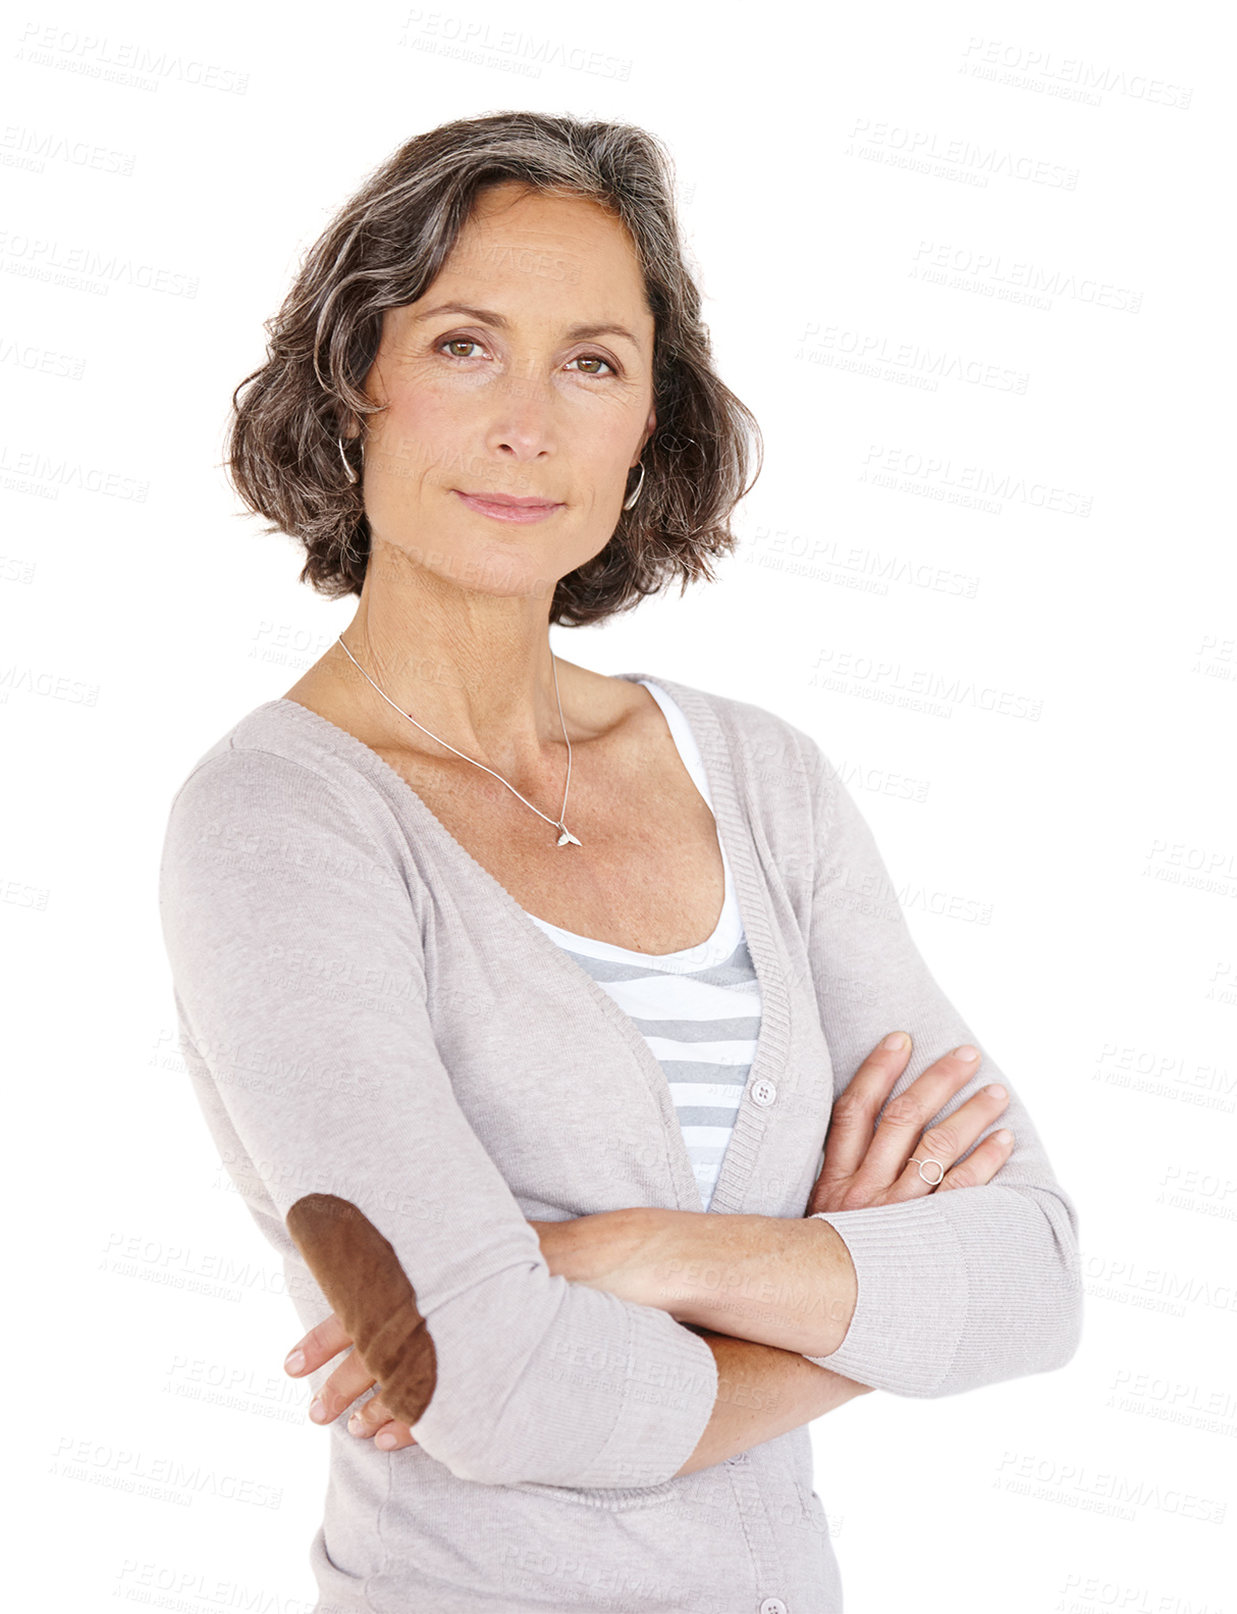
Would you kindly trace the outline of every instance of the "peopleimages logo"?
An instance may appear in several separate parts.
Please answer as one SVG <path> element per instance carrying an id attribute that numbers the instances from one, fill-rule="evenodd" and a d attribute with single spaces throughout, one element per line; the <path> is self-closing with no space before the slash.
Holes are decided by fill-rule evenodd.
<path id="1" fill-rule="evenodd" d="M 894 166 L 907 166 L 967 179 L 971 183 L 986 187 L 989 177 L 1000 177 L 1072 191 L 1078 186 L 1079 170 L 1026 153 L 927 130 L 862 117 L 856 119 L 843 154 L 891 161 Z"/>
<path id="2" fill-rule="evenodd" d="M 1116 312 L 1139 313 L 1144 293 L 1094 277 L 1049 267 L 1027 260 L 1007 258 L 1003 255 L 942 242 L 922 240 L 914 253 L 910 276 L 930 284 L 945 285 L 1008 301 L 1028 302 L 1037 307 L 1049 307 L 1056 297 Z"/>
<path id="3" fill-rule="evenodd" d="M 1149 74 L 1129 72 L 1051 50 L 1036 49 L 973 35 L 965 48 L 958 72 L 1099 106 L 1102 94 L 1111 93 L 1177 110 L 1189 110 L 1194 89 Z"/>
<path id="4" fill-rule="evenodd" d="M 961 493 L 995 501 L 1003 500 L 1070 516 L 1089 517 L 1093 508 L 1091 496 L 1005 471 L 997 471 L 976 465 L 956 464 L 950 458 L 882 444 L 870 444 L 863 461 L 859 480 L 910 491 L 918 483 L 957 490 Z"/>
<path id="5" fill-rule="evenodd" d="M 248 75 L 196 58 L 188 58 L 133 40 L 114 40 L 106 34 L 31 22 L 24 24 L 15 54 L 18 60 L 151 92 L 170 79 L 192 86 L 233 94 L 246 94 L 249 80 Z"/>

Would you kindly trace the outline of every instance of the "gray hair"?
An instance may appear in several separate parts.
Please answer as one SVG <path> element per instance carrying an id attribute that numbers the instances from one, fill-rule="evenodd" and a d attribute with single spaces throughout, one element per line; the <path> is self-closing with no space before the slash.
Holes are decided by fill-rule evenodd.
<path id="1" fill-rule="evenodd" d="M 481 189 L 513 179 L 538 190 L 591 199 L 623 223 L 634 244 L 654 325 L 653 393 L 658 425 L 644 451 L 645 474 L 636 506 L 622 513 L 606 547 L 555 585 L 549 623 L 579 626 L 631 607 L 674 580 L 714 579 L 709 560 L 734 550 L 729 514 L 759 476 L 764 451 L 756 418 L 716 375 L 698 289 L 686 265 L 676 212 L 672 160 L 658 139 L 636 126 L 527 111 L 506 111 L 445 123 L 404 143 L 344 204 L 309 251 L 279 312 L 264 325 L 269 337 L 266 361 L 234 390 L 225 467 L 234 487 L 249 508 L 305 545 L 306 557 L 300 579 L 331 600 L 361 593 L 371 547 L 359 480 L 350 481 L 337 443 L 349 420 L 360 420 L 362 437 L 344 441 L 357 477 L 368 415 L 380 409 L 360 390 L 378 352 L 384 310 L 417 301 L 441 271 Z M 748 482 L 754 446 L 758 466 Z"/>

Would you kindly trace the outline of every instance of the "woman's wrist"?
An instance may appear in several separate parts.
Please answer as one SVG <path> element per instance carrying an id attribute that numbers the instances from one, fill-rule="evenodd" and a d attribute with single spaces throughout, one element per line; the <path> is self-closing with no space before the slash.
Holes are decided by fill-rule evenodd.
<path id="1" fill-rule="evenodd" d="M 650 1276 L 650 1250 L 657 1247 L 658 1219 L 677 1212 L 663 1212 L 655 1207 L 631 1207 L 554 1222 L 530 1221 L 540 1239 L 542 1253 L 552 1274 L 615 1294 L 621 1298 L 641 1304 L 657 1304 L 647 1297 L 653 1287 Z"/>

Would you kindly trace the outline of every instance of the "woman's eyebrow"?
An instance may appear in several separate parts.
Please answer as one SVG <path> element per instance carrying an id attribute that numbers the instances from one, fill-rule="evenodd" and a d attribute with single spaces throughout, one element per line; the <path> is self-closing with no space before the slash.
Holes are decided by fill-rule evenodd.
<path id="1" fill-rule="evenodd" d="M 508 329 L 511 323 L 506 317 L 497 312 L 459 303 L 447 303 L 418 313 L 412 317 L 415 324 L 445 313 L 456 313 L 492 325 L 498 329 Z M 607 334 L 620 336 L 638 348 L 640 344 L 638 338 L 624 326 L 611 323 L 578 324 L 568 328 L 565 334 L 569 340 L 591 339 Z"/>

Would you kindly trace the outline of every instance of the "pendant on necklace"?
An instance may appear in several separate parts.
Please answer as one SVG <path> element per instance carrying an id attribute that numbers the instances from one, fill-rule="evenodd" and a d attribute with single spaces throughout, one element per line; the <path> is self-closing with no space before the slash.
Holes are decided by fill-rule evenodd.
<path id="1" fill-rule="evenodd" d="M 561 826 L 563 831 L 556 844 L 561 847 L 569 843 L 577 845 L 581 845 L 581 843 L 565 826 Z"/>

